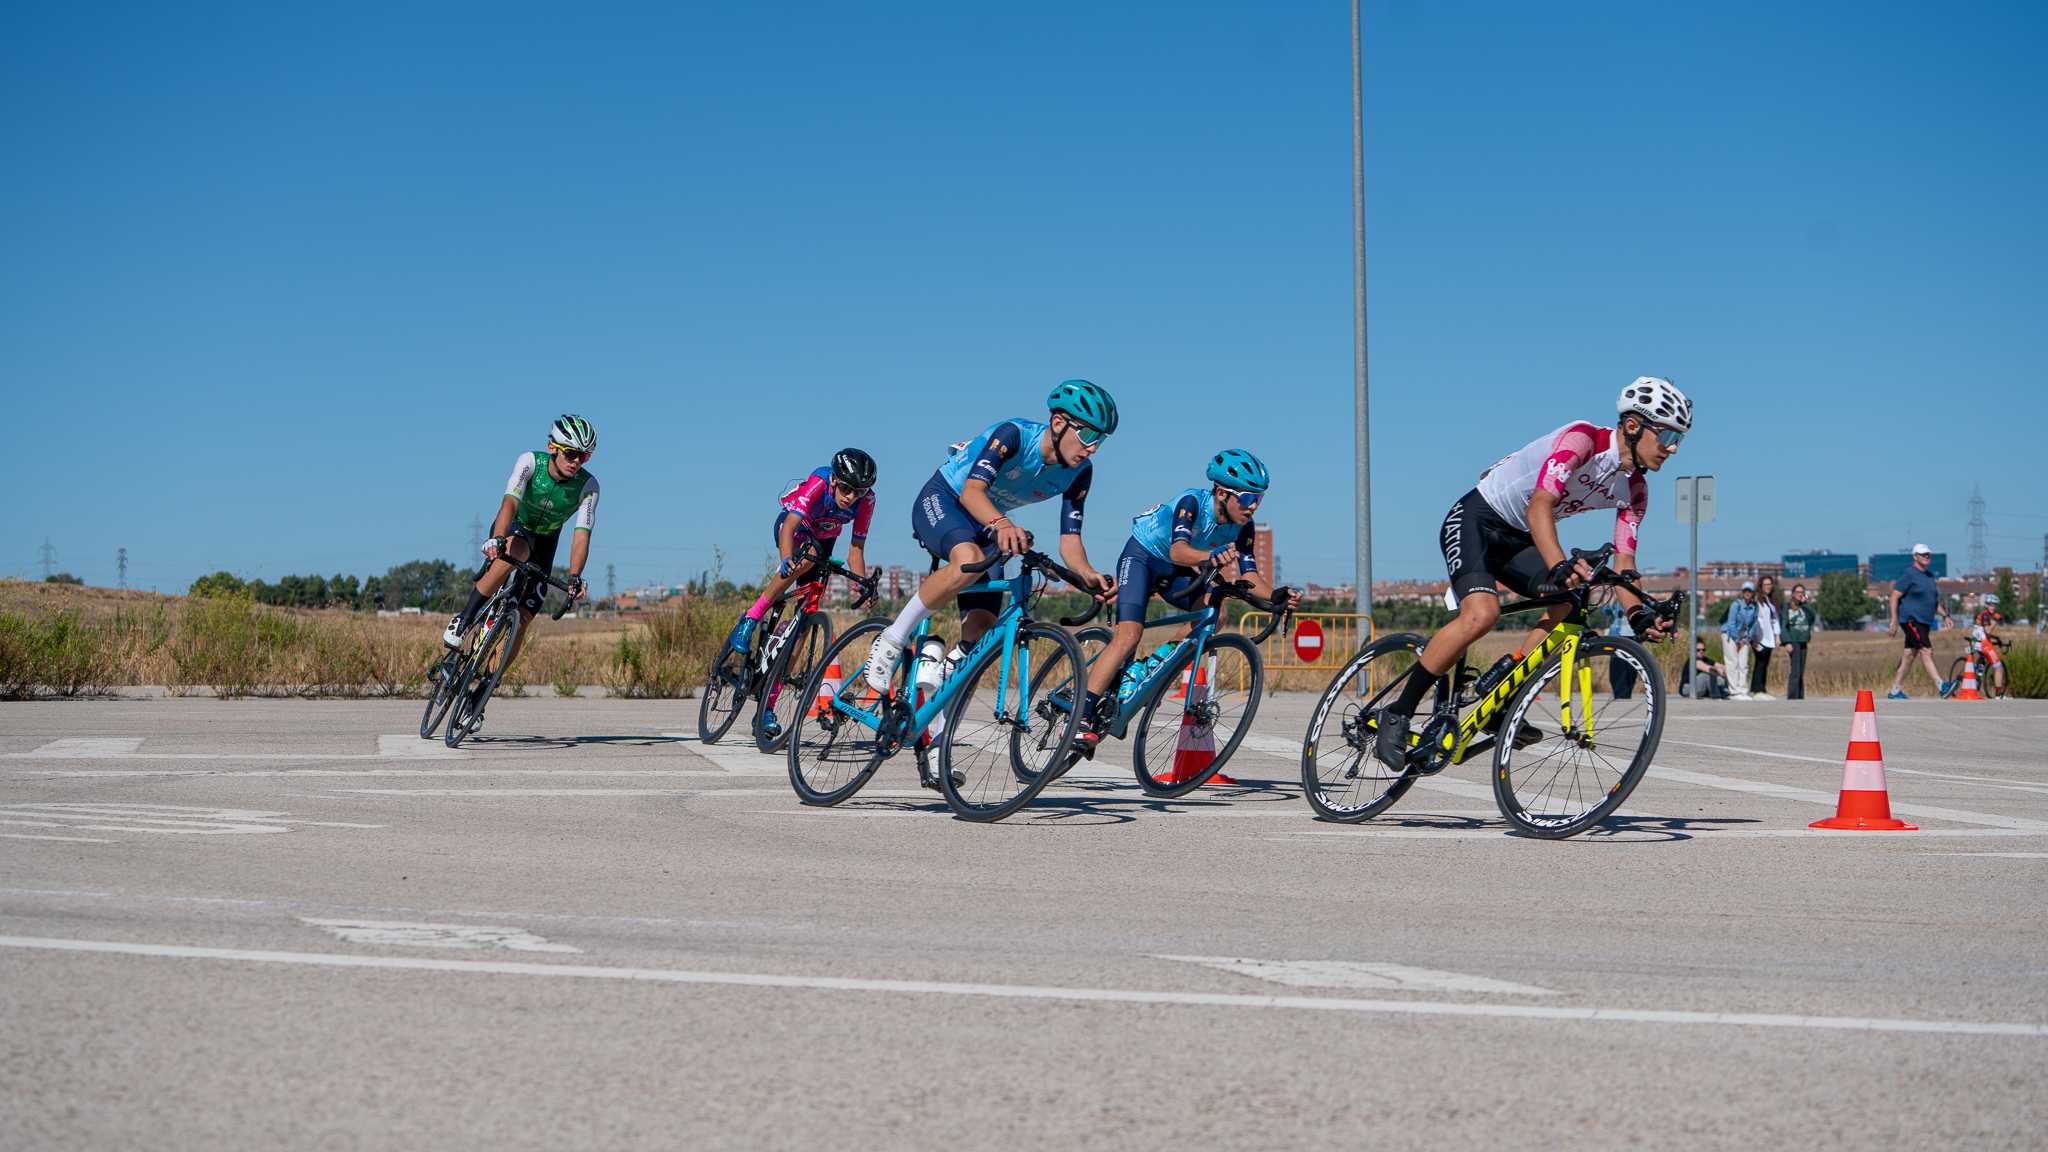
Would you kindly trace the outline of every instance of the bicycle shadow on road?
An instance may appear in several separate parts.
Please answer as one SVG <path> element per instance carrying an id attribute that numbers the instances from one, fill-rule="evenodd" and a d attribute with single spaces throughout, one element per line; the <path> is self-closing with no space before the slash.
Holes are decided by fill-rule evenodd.
<path id="1" fill-rule="evenodd" d="M 463 748 L 500 748 L 531 751 L 566 750 L 588 746 L 607 746 L 656 748 L 682 744 L 699 743 L 695 738 L 657 734 L 556 736 L 479 734 L 464 740 Z"/>

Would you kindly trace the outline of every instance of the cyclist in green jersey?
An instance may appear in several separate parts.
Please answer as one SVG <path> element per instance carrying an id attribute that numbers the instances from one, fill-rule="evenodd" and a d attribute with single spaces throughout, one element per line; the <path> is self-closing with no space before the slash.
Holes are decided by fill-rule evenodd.
<path id="1" fill-rule="evenodd" d="M 594 426 L 580 417 L 565 413 L 553 423 L 546 450 L 523 453 L 517 458 L 488 540 L 481 547 L 485 559 L 467 605 L 450 619 L 442 640 L 450 648 L 460 647 L 479 610 L 513 572 L 512 561 L 524 561 L 551 572 L 563 527 L 573 529 L 567 581 L 572 603 L 583 598 L 586 590 L 581 574 L 586 564 L 599 494 L 598 480 L 585 467 L 597 444 Z M 523 619 L 528 624 L 541 607 L 545 586 L 529 587 L 520 601 Z M 507 661 L 515 659 L 528 631 L 522 627 Z"/>

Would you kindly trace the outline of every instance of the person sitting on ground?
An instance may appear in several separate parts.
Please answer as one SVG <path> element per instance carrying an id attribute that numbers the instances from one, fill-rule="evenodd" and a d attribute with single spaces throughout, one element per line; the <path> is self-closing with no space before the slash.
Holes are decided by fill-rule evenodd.
<path id="1" fill-rule="evenodd" d="M 1692 683 L 1695 699 L 1728 699 L 1730 694 L 1728 669 L 1725 665 L 1714 661 L 1708 656 L 1704 639 L 1695 642 Z"/>

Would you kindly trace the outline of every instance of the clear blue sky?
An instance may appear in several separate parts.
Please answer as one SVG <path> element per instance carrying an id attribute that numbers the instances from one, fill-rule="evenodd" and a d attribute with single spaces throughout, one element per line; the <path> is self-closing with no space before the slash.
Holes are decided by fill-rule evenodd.
<path id="1" fill-rule="evenodd" d="M 1284 576 L 1346 579 L 1352 546 L 1348 23 L 1343 3 L 1181 3 L 1138 5 L 347 5 L 9 5 L 0 17 L 0 220 L 0 358 L 15 454 L 15 520 L 0 572 L 30 574 L 46 536 L 66 569 L 111 584 L 117 546 L 130 549 L 132 583 L 178 590 L 202 571 L 359 573 L 466 549 L 471 517 L 490 516 L 511 461 L 565 408 L 597 422 L 604 494 L 592 570 L 616 563 L 621 585 L 684 577 L 724 548 L 742 575 L 759 563 L 778 486 L 849 442 L 870 448 L 883 468 L 873 559 L 913 563 L 907 505 L 950 441 L 1039 405 L 1058 379 L 1086 375 L 1116 393 L 1126 427 L 1101 454 L 1087 541 L 1106 565 L 1137 511 L 1191 483 L 1217 447 L 1247 446 L 1270 462 Z M 1767 557 L 1797 546 L 1868 552 L 1924 540 L 1961 558 L 1970 482 L 1984 486 L 1994 562 L 2037 562 L 2048 511 L 2029 400 L 2047 406 L 2041 282 L 2048 255 L 2040 5 L 1430 5 L 1382 0 L 1366 8 L 1376 576 L 1439 576 L 1434 526 L 1488 462 L 1567 419 L 1609 417 L 1613 395 L 1638 372 L 1669 373 L 1696 398 L 1699 425 L 1670 470 L 1719 473 L 1723 519 L 1704 533 L 1711 557 Z M 1651 566 L 1684 562 L 1667 479 L 1658 478 L 1643 553 Z M 1603 540 L 1606 516 L 1571 521 L 1568 542 Z"/>

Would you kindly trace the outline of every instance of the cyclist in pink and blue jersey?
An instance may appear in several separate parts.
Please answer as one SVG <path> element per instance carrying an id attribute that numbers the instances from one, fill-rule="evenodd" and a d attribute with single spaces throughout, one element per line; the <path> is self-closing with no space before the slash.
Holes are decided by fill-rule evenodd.
<path id="1" fill-rule="evenodd" d="M 812 571 L 813 562 L 797 558 L 798 551 L 809 546 L 821 560 L 831 557 L 842 528 L 850 524 L 852 528 L 847 568 L 865 576 L 864 548 L 875 502 L 872 490 L 878 472 L 873 458 L 863 450 L 848 447 L 835 454 L 829 466 L 818 468 L 783 495 L 773 528 L 780 559 L 775 573 L 766 583 L 760 597 L 737 624 L 728 643 L 737 652 L 748 653 L 756 627 L 778 597 Z"/>

